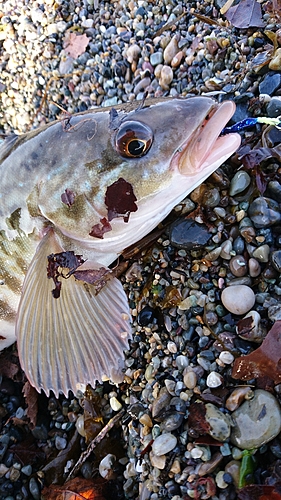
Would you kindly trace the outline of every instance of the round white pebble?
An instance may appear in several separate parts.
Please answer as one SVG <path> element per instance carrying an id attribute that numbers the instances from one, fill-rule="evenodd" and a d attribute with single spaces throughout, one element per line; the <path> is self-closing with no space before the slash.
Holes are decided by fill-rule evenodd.
<path id="1" fill-rule="evenodd" d="M 116 397 L 113 397 L 109 400 L 111 408 L 115 411 L 119 411 L 122 407 L 121 403 L 118 401 Z"/>
<path id="2" fill-rule="evenodd" d="M 219 387 L 223 382 L 223 377 L 218 373 L 214 371 L 211 371 L 207 377 L 206 383 L 208 387 L 213 388 Z"/>
<path id="3" fill-rule="evenodd" d="M 177 444 L 177 439 L 173 434 L 169 433 L 166 433 L 159 435 L 155 440 L 152 445 L 152 450 L 154 454 L 155 455 L 159 456 L 164 455 L 172 450 Z"/>
<path id="4" fill-rule="evenodd" d="M 245 285 L 234 285 L 228 287 L 223 290 L 221 297 L 222 302 L 225 308 L 233 314 L 242 315 L 246 313 L 254 306 L 255 300 L 255 295 L 252 289 Z"/>
<path id="5" fill-rule="evenodd" d="M 234 357 L 232 353 L 228 351 L 222 351 L 219 356 L 220 361 L 221 361 L 225 364 L 230 364 L 234 361 Z"/>

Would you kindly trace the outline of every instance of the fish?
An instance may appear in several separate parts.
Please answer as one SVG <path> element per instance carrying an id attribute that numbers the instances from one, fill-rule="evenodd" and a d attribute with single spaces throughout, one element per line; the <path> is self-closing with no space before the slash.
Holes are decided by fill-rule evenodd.
<path id="1" fill-rule="evenodd" d="M 130 311 L 126 295 L 120 282 L 109 267 L 125 249 L 145 236 L 163 220 L 175 206 L 237 150 L 240 144 L 240 137 L 237 133 L 220 136 L 220 132 L 233 115 L 236 106 L 230 101 L 218 103 L 207 95 L 189 98 L 147 99 L 143 102 L 130 103 L 109 108 L 97 108 L 63 118 L 22 135 L 10 135 L 0 145 L 0 351 L 16 341 L 20 363 L 31 385 L 48 396 L 51 390 L 57 398 L 59 394 L 76 393 L 88 384 L 92 385 L 110 379 L 114 384 L 123 381 L 124 354 L 132 337 Z"/>

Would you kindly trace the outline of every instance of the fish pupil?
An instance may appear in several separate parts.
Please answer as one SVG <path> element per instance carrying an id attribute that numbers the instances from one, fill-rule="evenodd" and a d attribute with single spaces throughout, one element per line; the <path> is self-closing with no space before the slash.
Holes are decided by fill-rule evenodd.
<path id="1" fill-rule="evenodd" d="M 140 156 L 144 151 L 146 146 L 145 142 L 137 139 L 134 139 L 130 141 L 128 145 L 128 151 L 130 155 L 135 156 Z"/>

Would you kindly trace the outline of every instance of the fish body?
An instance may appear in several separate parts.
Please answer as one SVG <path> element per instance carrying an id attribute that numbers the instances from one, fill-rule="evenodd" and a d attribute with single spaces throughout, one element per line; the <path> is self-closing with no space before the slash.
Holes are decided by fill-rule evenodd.
<path id="1" fill-rule="evenodd" d="M 126 105 L 110 109 L 106 108 L 91 110 L 55 122 L 21 136 L 11 136 L 1 145 L 0 152 L 0 348 L 5 348 L 17 339 L 20 361 L 30 383 L 39 391 L 67 394 L 69 390 L 76 392 L 79 386 L 109 377 L 114 381 L 122 381 L 123 350 L 127 348 L 131 334 L 129 305 L 120 282 L 111 276 L 107 268 L 125 248 L 145 236 L 192 190 L 202 182 L 239 147 L 240 139 L 236 133 L 219 138 L 220 132 L 234 112 L 234 104 L 227 101 L 220 105 L 206 96 L 186 99 L 148 100 L 141 106 Z"/>

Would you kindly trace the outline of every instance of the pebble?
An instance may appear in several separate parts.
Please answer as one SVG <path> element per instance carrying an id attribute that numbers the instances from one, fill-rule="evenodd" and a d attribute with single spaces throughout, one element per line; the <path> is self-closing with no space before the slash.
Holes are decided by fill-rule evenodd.
<path id="1" fill-rule="evenodd" d="M 281 218 L 281 212 L 280 214 L 279 204 L 275 200 L 265 197 L 257 197 L 251 204 L 249 208 L 249 216 L 253 222 L 254 226 L 257 228 L 264 228 L 275 224 L 280 222 Z"/>
<path id="2" fill-rule="evenodd" d="M 256 258 L 251 257 L 248 262 L 249 271 L 249 275 L 254 278 L 260 275 L 261 271 L 261 267 L 259 263 Z"/>
<path id="3" fill-rule="evenodd" d="M 114 396 L 115 397 L 111 397 L 109 401 L 110 403 L 111 408 L 115 411 L 117 412 L 118 411 L 122 408 L 122 404 L 118 401 L 116 397 Z"/>
<path id="4" fill-rule="evenodd" d="M 164 90 L 168 90 L 170 85 L 172 81 L 174 76 L 172 68 L 169 66 L 164 65 L 161 70 L 160 78 L 159 80 L 159 84 L 163 89 Z"/>
<path id="5" fill-rule="evenodd" d="M 278 47 L 275 51 L 273 56 L 269 63 L 269 69 L 270 69 L 274 71 L 280 71 L 281 69 L 281 49 L 279 48 Z"/>
<path id="6" fill-rule="evenodd" d="M 268 392 L 261 389 L 255 390 L 253 399 L 244 402 L 238 409 L 233 412 L 231 416 L 234 422 L 234 426 L 232 430 L 230 439 L 233 444 L 239 448 L 249 450 L 257 448 L 270 441 L 279 434 L 281 427 L 281 412 L 280 407 L 275 397 Z"/>
<path id="7" fill-rule="evenodd" d="M 236 328 L 237 333 L 239 337 L 252 342 L 261 343 L 265 336 L 267 332 L 265 328 L 261 324 L 261 316 L 257 311 L 253 310 L 248 312 L 243 319 L 238 322 Z"/>
<path id="8" fill-rule="evenodd" d="M 239 277 L 245 276 L 247 274 L 248 268 L 246 259 L 241 255 L 236 255 L 230 259 L 229 266 L 230 270 L 234 276 Z"/>
<path id="9" fill-rule="evenodd" d="M 112 454 L 108 454 L 100 461 L 99 466 L 99 472 L 101 476 L 107 480 L 113 479 L 113 468 L 116 461 L 116 456 Z"/>
<path id="10" fill-rule="evenodd" d="M 260 246 L 256 249 L 253 251 L 252 255 L 256 260 L 260 262 L 265 263 L 269 261 L 270 249 L 269 245 L 265 244 Z"/>
<path id="11" fill-rule="evenodd" d="M 165 468 L 166 462 L 166 457 L 163 453 L 163 455 L 158 455 L 152 452 L 151 451 L 149 455 L 150 461 L 152 466 L 157 468 L 158 469 L 162 470 Z"/>
<path id="12" fill-rule="evenodd" d="M 206 225 L 198 223 L 192 219 L 179 219 L 173 223 L 170 228 L 170 238 L 171 244 L 177 248 L 183 248 L 189 250 L 206 245 L 210 239 L 210 234 Z"/>
<path id="13" fill-rule="evenodd" d="M 240 170 L 235 174 L 231 181 L 229 191 L 230 196 L 234 196 L 239 193 L 243 192 L 249 185 L 251 181 L 251 179 L 248 173 L 242 170 Z"/>
<path id="14" fill-rule="evenodd" d="M 267 94 L 271 96 L 280 88 L 281 84 L 281 77 L 280 73 L 273 72 L 269 72 L 262 80 L 259 85 L 259 93 L 262 94 Z M 280 55 L 279 54 L 278 60 L 280 59 Z M 274 62 L 273 62 L 274 65 L 276 63 Z M 274 115 L 270 115 L 268 116 L 272 116 Z M 272 59 L 271 62 L 272 63 Z"/>
<path id="15" fill-rule="evenodd" d="M 65 449 L 67 446 L 67 439 L 64 438 L 59 436 L 56 436 L 55 441 L 55 445 L 56 449 L 61 450 Z"/>
<path id="16" fill-rule="evenodd" d="M 229 417 L 216 408 L 217 407 L 211 403 L 207 403 L 205 406 L 206 411 L 205 418 L 209 424 L 210 428 L 207 432 L 215 439 L 219 441 L 225 441 L 229 438 L 231 429 L 230 421 Z"/>
<path id="17" fill-rule="evenodd" d="M 29 482 L 29 490 L 31 495 L 34 500 L 40 500 L 41 496 L 40 491 L 38 484 L 38 483 L 34 477 L 31 477 L 30 481 Z"/>
<path id="18" fill-rule="evenodd" d="M 224 481 L 224 477 L 225 473 L 224 471 L 219 471 L 216 475 L 215 479 L 216 483 L 219 488 L 224 489 L 228 487 L 228 484 Z"/>
<path id="19" fill-rule="evenodd" d="M 169 65 L 174 57 L 176 56 L 179 51 L 178 42 L 178 35 L 175 35 L 168 44 L 165 49 L 163 55 L 165 64 Z"/>
<path id="20" fill-rule="evenodd" d="M 227 398 L 226 403 L 226 407 L 228 410 L 233 411 L 237 409 L 246 398 L 250 399 L 254 397 L 254 393 L 250 387 L 248 386 L 244 386 L 246 387 L 240 387 L 236 388 L 232 391 L 230 396 Z"/>
<path id="21" fill-rule="evenodd" d="M 213 371 L 208 374 L 206 381 L 207 386 L 211 388 L 216 388 L 222 385 L 224 380 L 222 376 L 218 373 Z"/>
<path id="22" fill-rule="evenodd" d="M 225 364 L 230 364 L 234 361 L 234 357 L 232 353 L 228 351 L 222 351 L 219 356 L 220 361 Z"/>
<path id="23" fill-rule="evenodd" d="M 267 111 L 267 115 L 270 117 L 278 117 L 281 113 L 281 100 L 279 96 L 274 96 L 267 105 L 266 109 Z M 280 74 L 277 75 L 280 76 Z"/>
<path id="24" fill-rule="evenodd" d="M 248 312 L 253 306 L 255 302 L 255 295 L 252 289 L 245 285 L 234 285 L 226 288 L 222 291 L 221 298 L 223 304 L 225 308 L 233 314 L 242 315 Z"/>
<path id="25" fill-rule="evenodd" d="M 271 261 L 274 268 L 280 273 L 281 273 L 281 250 L 275 250 L 277 251 L 273 251 L 271 255 Z"/>
<path id="26" fill-rule="evenodd" d="M 194 389 L 197 383 L 197 377 L 196 373 L 192 370 L 190 370 L 184 375 L 183 379 L 185 386 L 189 389 Z"/>
<path id="27" fill-rule="evenodd" d="M 154 441 L 152 445 L 152 450 L 154 454 L 154 455 L 159 456 L 164 455 L 168 453 L 174 449 L 177 444 L 177 437 L 170 433 L 165 433 L 160 435 L 154 440 Z"/>

